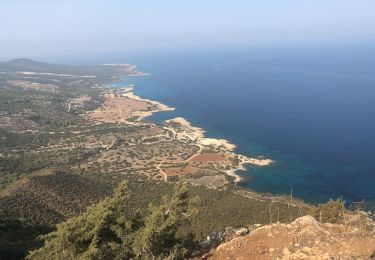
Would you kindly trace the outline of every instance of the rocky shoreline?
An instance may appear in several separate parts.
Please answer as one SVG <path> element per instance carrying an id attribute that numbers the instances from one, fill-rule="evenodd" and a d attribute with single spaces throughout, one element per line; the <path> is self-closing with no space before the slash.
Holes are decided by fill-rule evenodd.
<path id="1" fill-rule="evenodd" d="M 229 176 L 233 177 L 235 183 L 243 182 L 243 178 L 236 173 L 238 171 L 245 171 L 248 164 L 264 167 L 276 162 L 272 161 L 274 160 L 261 158 L 253 158 L 243 155 L 235 153 L 236 145 L 225 139 L 215 138 L 209 138 L 205 136 L 206 131 L 199 127 L 194 126 L 186 119 L 182 117 L 178 117 L 164 121 L 163 128 L 172 132 L 175 138 L 181 141 L 193 143 L 198 146 L 200 150 L 214 148 L 212 149 L 220 150 L 237 158 L 239 166 L 223 171 Z M 145 118 L 155 113 L 163 111 L 172 111 L 176 109 L 156 101 L 144 98 L 134 94 L 134 85 L 128 86 L 117 89 L 121 94 L 122 97 L 138 101 L 146 102 L 152 105 L 153 109 L 146 111 L 139 111 L 137 121 L 140 122 Z"/>

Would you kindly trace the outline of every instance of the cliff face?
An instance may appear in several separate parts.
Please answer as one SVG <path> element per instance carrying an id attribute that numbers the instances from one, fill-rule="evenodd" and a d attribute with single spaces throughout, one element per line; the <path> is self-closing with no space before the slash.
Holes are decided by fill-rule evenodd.
<path id="1" fill-rule="evenodd" d="M 264 226 L 253 231 L 248 236 L 234 238 L 234 239 L 217 247 L 215 251 L 209 254 L 207 258 L 212 260 L 227 259 L 354 259 L 370 259 L 375 258 L 375 232 L 364 231 L 353 227 L 336 224 L 323 224 L 317 221 L 312 216 L 304 216 L 296 220 L 290 224 L 276 224 Z"/>

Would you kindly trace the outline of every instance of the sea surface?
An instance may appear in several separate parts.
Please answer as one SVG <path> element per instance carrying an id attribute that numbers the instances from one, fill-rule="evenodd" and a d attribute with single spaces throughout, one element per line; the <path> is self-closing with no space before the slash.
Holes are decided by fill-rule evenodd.
<path id="1" fill-rule="evenodd" d="M 245 180 L 241 185 L 257 191 L 278 194 L 292 194 L 309 202 L 316 203 L 324 202 L 331 198 L 341 197 L 349 203 L 365 200 L 370 206 L 375 200 L 375 46 L 370 44 L 354 44 L 344 45 L 335 44 L 311 46 L 262 48 L 237 48 L 162 52 L 145 55 L 123 56 L 114 56 L 110 62 L 131 62 L 137 65 L 139 70 L 150 73 L 150 76 L 125 78 L 119 85 L 128 84 L 136 84 L 135 93 L 143 97 L 159 101 L 177 109 L 172 112 L 159 112 L 147 120 L 160 121 L 177 116 L 185 117 L 195 125 L 207 129 L 207 136 L 225 138 L 237 145 L 237 152 L 253 157 L 262 156 L 277 161 L 273 165 L 266 167 L 249 166 L 246 171 L 238 172 Z"/>

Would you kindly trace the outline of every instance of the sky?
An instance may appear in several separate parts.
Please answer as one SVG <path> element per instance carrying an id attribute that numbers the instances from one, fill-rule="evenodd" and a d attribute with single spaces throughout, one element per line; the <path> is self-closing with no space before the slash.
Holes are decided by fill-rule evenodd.
<path id="1" fill-rule="evenodd" d="M 23 57 L 32 58 L 57 56 L 125 52 L 155 51 L 163 49 L 212 48 L 230 46 L 240 46 L 298 44 L 318 42 L 341 42 L 360 41 L 375 42 L 375 0 L 367 0 L 227 0 L 109 0 L 0 0 L 0 60 Z"/>

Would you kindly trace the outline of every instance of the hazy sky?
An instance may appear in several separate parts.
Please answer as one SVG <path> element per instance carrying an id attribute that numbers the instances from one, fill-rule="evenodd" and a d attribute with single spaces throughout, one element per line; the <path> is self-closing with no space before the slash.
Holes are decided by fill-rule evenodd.
<path id="1" fill-rule="evenodd" d="M 357 41 L 375 41 L 375 0 L 265 0 L 261 1 L 241 0 L 137 0 L 130 1 L 122 0 L 0 0 L 0 59 L 23 57 L 38 57 L 54 55 L 72 55 L 96 53 L 138 51 L 163 48 L 190 48 L 233 45 L 250 45 L 295 44 L 308 42 Z"/>

